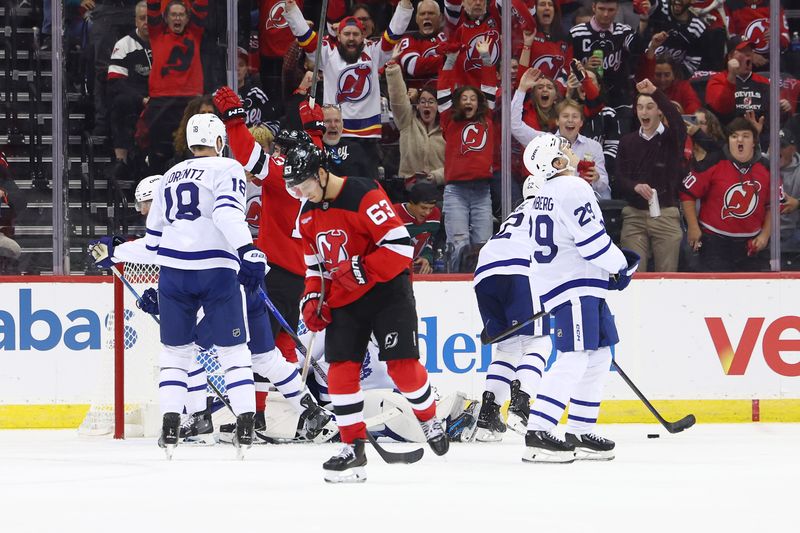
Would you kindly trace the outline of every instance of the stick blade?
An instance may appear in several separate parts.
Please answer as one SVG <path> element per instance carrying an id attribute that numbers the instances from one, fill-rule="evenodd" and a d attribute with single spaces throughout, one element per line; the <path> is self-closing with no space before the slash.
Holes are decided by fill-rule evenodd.
<path id="1" fill-rule="evenodd" d="M 692 414 L 690 414 L 679 420 L 668 425 L 667 430 L 671 433 L 678 433 L 683 431 L 691 427 L 696 424 L 696 417 Z"/>
<path id="2" fill-rule="evenodd" d="M 367 436 L 370 443 L 385 462 L 389 464 L 412 464 L 421 460 L 424 454 L 424 449 L 420 448 L 405 452 L 392 452 L 387 450 L 378 444 L 374 437 L 367 431 Z"/>

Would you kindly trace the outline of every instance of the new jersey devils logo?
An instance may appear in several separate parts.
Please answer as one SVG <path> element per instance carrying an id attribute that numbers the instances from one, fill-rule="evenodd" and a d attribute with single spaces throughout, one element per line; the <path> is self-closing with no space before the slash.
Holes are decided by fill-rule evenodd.
<path id="1" fill-rule="evenodd" d="M 370 94 L 371 88 L 371 65 L 364 63 L 361 63 L 347 67 L 339 74 L 338 84 L 337 103 L 348 102 L 357 102 L 364 99 Z"/>
<path id="2" fill-rule="evenodd" d="M 767 54 L 769 47 L 769 21 L 765 18 L 752 20 L 745 29 L 743 37 L 753 43 L 753 48 L 755 52 L 762 54 Z"/>
<path id="3" fill-rule="evenodd" d="M 495 30 L 491 30 L 472 37 L 468 44 L 464 64 L 464 71 L 480 69 L 482 64 L 479 52 L 477 50 L 476 46 L 478 42 L 484 39 L 489 39 L 491 42 L 489 53 L 492 64 L 496 63 L 499 57 L 500 50 L 498 45 L 499 37 L 499 32 Z"/>
<path id="4" fill-rule="evenodd" d="M 472 151 L 480 151 L 486 146 L 488 135 L 485 125 L 479 122 L 472 122 L 465 126 L 462 131 L 461 138 L 462 142 L 461 153 L 462 155 Z"/>
<path id="5" fill-rule="evenodd" d="M 345 245 L 348 240 L 347 235 L 343 230 L 336 229 L 323 233 L 317 234 L 317 249 L 323 257 L 326 268 L 331 268 L 348 259 L 349 255 L 346 250 Z"/>
<path id="6" fill-rule="evenodd" d="M 274 29 L 279 29 L 288 27 L 288 23 L 284 16 L 285 6 L 285 2 L 281 1 L 273 5 L 269 12 L 265 25 L 267 30 Z"/>
<path id="7" fill-rule="evenodd" d="M 758 196 L 761 186 L 760 182 L 754 181 L 748 181 L 735 184 L 726 191 L 723 199 L 724 201 L 720 216 L 723 220 L 727 218 L 737 218 L 742 219 L 747 217 L 754 212 L 758 204 Z"/>
<path id="8" fill-rule="evenodd" d="M 536 59 L 532 67 L 538 69 L 546 76 L 552 79 L 557 75 L 564 65 L 564 56 L 544 55 Z"/>
<path id="9" fill-rule="evenodd" d="M 258 230 L 261 211 L 260 190 L 257 194 L 249 195 L 247 199 L 246 208 L 246 221 L 251 230 Z"/>

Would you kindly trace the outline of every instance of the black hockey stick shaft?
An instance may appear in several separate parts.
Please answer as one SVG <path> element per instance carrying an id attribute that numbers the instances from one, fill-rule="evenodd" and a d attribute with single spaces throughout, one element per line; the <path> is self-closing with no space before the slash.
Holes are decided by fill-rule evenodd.
<path id="1" fill-rule="evenodd" d="M 621 377 L 659 422 L 671 433 L 677 433 L 689 428 L 696 423 L 696 419 L 694 415 L 690 414 L 675 422 L 669 422 L 659 413 L 648 399 L 644 395 L 621 368 L 616 361 L 612 361 L 613 367 Z"/>
<path id="2" fill-rule="evenodd" d="M 511 336 L 532 323 L 548 314 L 548 311 L 542 310 L 534 315 L 530 318 L 505 330 L 494 337 L 489 337 L 485 327 L 481 334 L 481 341 L 483 345 L 492 344 L 503 340 Z"/>
<path id="3" fill-rule="evenodd" d="M 319 74 L 321 55 L 326 26 L 326 21 L 328 4 L 328 0 L 323 0 L 322 2 L 319 26 L 317 30 L 317 46 L 315 51 L 314 64 L 314 69 L 312 77 L 312 83 L 309 92 L 309 105 L 313 112 L 316 99 L 316 91 L 319 78 Z"/>
<path id="4" fill-rule="evenodd" d="M 389 464 L 411 464 L 419 461 L 424 456 L 424 449 L 420 448 L 406 452 L 392 452 L 380 446 L 371 433 L 366 432 L 368 440 L 382 459 Z"/>

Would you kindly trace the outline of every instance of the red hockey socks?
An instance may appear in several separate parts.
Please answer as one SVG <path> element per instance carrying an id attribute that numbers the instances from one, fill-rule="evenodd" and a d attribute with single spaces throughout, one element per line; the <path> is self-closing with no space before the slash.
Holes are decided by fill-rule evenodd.
<path id="1" fill-rule="evenodd" d="M 366 428 L 363 417 L 364 397 L 360 387 L 361 362 L 331 362 L 328 373 L 328 387 L 341 437 L 343 443 L 352 443 L 357 439 L 366 439 Z"/>
<path id="2" fill-rule="evenodd" d="M 282 330 L 281 329 L 275 339 L 275 344 L 278 348 L 285 359 L 291 363 L 297 363 L 298 361 L 296 350 L 296 345 L 294 341 L 288 333 Z"/>
<path id="3" fill-rule="evenodd" d="M 411 403 L 413 411 L 417 419 L 424 422 L 434 417 L 436 413 L 436 404 L 428 378 L 427 372 L 422 364 L 416 359 L 389 360 L 387 364 L 388 372 L 397 387 L 406 399 Z"/>

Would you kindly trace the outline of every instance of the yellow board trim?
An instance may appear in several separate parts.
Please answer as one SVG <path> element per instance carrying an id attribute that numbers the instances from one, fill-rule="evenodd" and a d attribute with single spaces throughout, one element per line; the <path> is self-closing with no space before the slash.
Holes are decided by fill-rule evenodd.
<path id="1" fill-rule="evenodd" d="M 83 420 L 89 408 L 88 404 L 60 404 L 52 405 L 43 404 L 39 405 L 0 405 L 0 429 L 34 429 L 77 428 Z M 741 423 L 754 421 L 754 400 L 658 400 L 653 403 L 663 417 L 670 421 L 675 421 L 690 413 L 696 416 L 698 423 Z M 639 400 L 609 400 L 603 402 L 598 423 L 655 423 L 655 419 Z M 796 423 L 800 422 L 800 399 L 777 399 L 773 400 L 758 400 L 758 420 L 762 422 L 779 422 Z M 566 414 L 561 422 L 566 423 Z"/>

